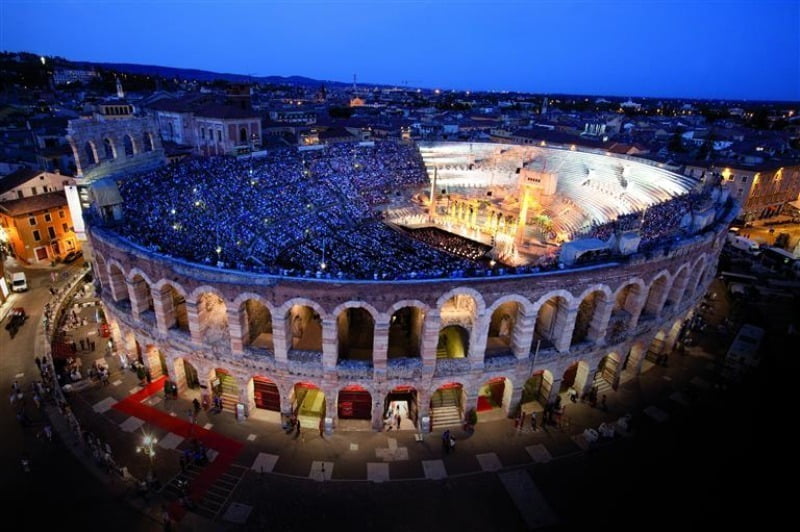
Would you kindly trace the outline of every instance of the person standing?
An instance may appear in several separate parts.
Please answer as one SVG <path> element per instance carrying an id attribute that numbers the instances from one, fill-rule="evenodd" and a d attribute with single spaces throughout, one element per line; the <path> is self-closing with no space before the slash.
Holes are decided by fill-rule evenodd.
<path id="1" fill-rule="evenodd" d="M 530 420 L 532 432 L 533 430 L 535 433 L 537 429 L 537 425 L 536 412 L 531 412 L 531 422 Z"/>
<path id="2" fill-rule="evenodd" d="M 396 430 L 399 430 L 400 428 L 402 417 L 398 409 L 398 411 L 395 415 Z"/>
<path id="3" fill-rule="evenodd" d="M 443 449 L 445 453 L 449 453 L 450 449 L 450 430 L 446 429 L 442 435 L 442 441 Z"/>

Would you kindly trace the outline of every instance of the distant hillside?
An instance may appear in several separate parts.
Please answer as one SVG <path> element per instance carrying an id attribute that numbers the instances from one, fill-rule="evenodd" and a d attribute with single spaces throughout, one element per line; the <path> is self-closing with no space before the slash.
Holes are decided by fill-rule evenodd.
<path id="1" fill-rule="evenodd" d="M 125 63 L 104 63 L 80 62 L 79 64 L 89 67 L 93 66 L 132 74 L 161 76 L 162 77 L 204 81 L 223 80 L 231 82 L 247 82 L 254 81 L 260 83 L 290 85 L 312 87 L 317 87 L 321 85 L 332 86 L 346 86 L 348 83 L 326 80 L 317 80 L 301 76 L 252 76 L 240 74 L 220 73 L 203 70 Z"/>

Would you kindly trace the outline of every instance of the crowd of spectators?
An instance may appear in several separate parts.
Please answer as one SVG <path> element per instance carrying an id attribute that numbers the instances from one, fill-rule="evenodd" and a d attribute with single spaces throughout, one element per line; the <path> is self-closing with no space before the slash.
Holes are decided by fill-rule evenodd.
<path id="1" fill-rule="evenodd" d="M 413 144 L 383 141 L 372 143 L 340 143 L 317 150 L 278 149 L 258 159 L 225 157 L 193 158 L 126 178 L 118 183 L 123 200 L 123 217 L 112 229 L 134 243 L 159 254 L 217 267 L 289 276 L 352 279 L 393 279 L 455 277 L 492 274 L 477 260 L 486 253 L 486 246 L 433 230 L 414 231 L 413 237 L 383 223 L 381 211 L 395 198 L 410 195 L 428 185 L 428 178 L 421 155 Z M 644 214 L 635 213 L 591 229 L 589 235 L 606 240 L 616 228 L 640 227 L 643 239 L 656 239 L 675 230 L 694 199 L 688 195 L 649 208 Z M 552 257 L 546 257 L 528 268 L 533 271 L 555 267 Z"/>

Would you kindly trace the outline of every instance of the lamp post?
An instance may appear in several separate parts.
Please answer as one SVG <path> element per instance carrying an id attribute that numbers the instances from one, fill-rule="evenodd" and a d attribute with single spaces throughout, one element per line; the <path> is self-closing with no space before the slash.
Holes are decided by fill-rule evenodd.
<path id="1" fill-rule="evenodd" d="M 158 440 L 150 434 L 144 433 L 142 440 L 140 445 L 136 447 L 136 452 L 145 454 L 149 460 L 149 465 L 147 477 L 148 486 L 153 482 L 154 478 L 153 470 L 155 455 L 155 451 L 154 447 Z"/>

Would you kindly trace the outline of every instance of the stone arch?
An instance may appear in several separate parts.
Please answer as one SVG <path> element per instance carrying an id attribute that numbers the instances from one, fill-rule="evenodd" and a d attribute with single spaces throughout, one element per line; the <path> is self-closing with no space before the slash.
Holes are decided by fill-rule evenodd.
<path id="1" fill-rule="evenodd" d="M 95 252 L 94 255 L 95 260 L 93 265 L 94 273 L 99 282 L 101 287 L 106 287 L 108 282 L 107 271 L 107 267 L 105 259 L 103 255 L 99 252 Z"/>
<path id="2" fill-rule="evenodd" d="M 263 410 L 280 413 L 281 411 L 281 390 L 275 381 L 265 376 L 259 375 L 254 375 L 247 385 L 252 385 L 253 389 L 253 395 L 254 407 Z"/>
<path id="3" fill-rule="evenodd" d="M 436 352 L 437 358 L 466 358 L 469 352 L 469 341 L 470 335 L 468 330 L 464 327 L 460 325 L 446 325 L 440 329 Z"/>
<path id="4" fill-rule="evenodd" d="M 682 301 L 684 291 L 688 283 L 689 275 L 689 265 L 683 264 L 676 273 L 671 283 L 667 301 L 676 308 Z"/>
<path id="5" fill-rule="evenodd" d="M 576 307 L 575 323 L 571 339 L 571 346 L 588 340 L 594 341 L 600 338 L 604 329 L 607 318 L 606 312 L 611 300 L 611 291 L 607 286 L 598 284 L 588 288 L 575 299 Z"/>
<path id="6" fill-rule="evenodd" d="M 527 414 L 531 412 L 539 410 L 548 404 L 554 381 L 553 374 L 547 369 L 534 372 L 524 383 L 521 395 L 521 411 Z M 533 403 L 538 403 L 540 408 L 537 409 Z"/>
<path id="7" fill-rule="evenodd" d="M 371 361 L 374 347 L 375 315 L 368 310 L 366 304 L 345 304 L 337 307 L 338 312 L 334 311 L 336 316 L 337 334 L 337 347 L 339 359 L 362 360 Z"/>
<path id="8" fill-rule="evenodd" d="M 463 384 L 459 382 L 447 382 L 436 388 L 430 397 L 431 428 L 434 430 L 441 428 L 460 425 L 463 417 L 465 388 Z"/>
<path id="9" fill-rule="evenodd" d="M 117 149 L 115 145 L 113 140 L 109 137 L 103 138 L 104 155 L 104 159 L 108 160 L 112 160 L 117 158 Z"/>
<path id="10" fill-rule="evenodd" d="M 84 153 L 83 153 L 86 158 L 86 162 L 85 166 L 97 164 L 99 161 L 99 157 L 96 146 L 93 141 L 89 140 L 84 145 Z"/>
<path id="11" fill-rule="evenodd" d="M 577 360 L 568 365 L 565 369 L 561 381 L 561 387 L 560 392 L 564 392 L 572 388 L 577 392 L 580 397 L 592 384 L 592 377 L 591 366 L 585 361 L 581 360 Z"/>
<path id="12" fill-rule="evenodd" d="M 276 311 L 277 315 L 284 317 L 285 334 L 287 339 L 287 348 L 308 351 L 322 351 L 322 323 L 328 317 L 323 308 L 315 301 L 304 298 L 293 298 L 282 305 Z"/>
<path id="13" fill-rule="evenodd" d="M 290 396 L 292 407 L 292 412 L 300 423 L 301 430 L 310 428 L 317 429 L 320 425 L 326 414 L 327 402 L 324 391 L 317 385 L 311 382 L 305 381 L 296 383 L 292 387 Z"/>
<path id="14" fill-rule="evenodd" d="M 337 416 L 339 420 L 348 420 L 367 421 L 370 426 L 373 414 L 373 395 L 371 390 L 361 384 L 347 384 L 339 389 L 336 398 L 336 406 Z"/>
<path id="15" fill-rule="evenodd" d="M 544 347 L 557 346 L 560 342 L 560 336 L 566 330 L 569 311 L 573 300 L 572 294 L 564 290 L 557 290 L 548 293 L 541 297 L 534 306 L 536 310 L 536 318 L 532 342 L 531 351 L 535 349 L 538 344 Z"/>
<path id="16" fill-rule="evenodd" d="M 691 298 L 695 298 L 706 266 L 706 258 L 705 254 L 701 254 L 695 261 L 692 266 L 692 273 L 690 276 L 685 292 Z"/>
<path id="17" fill-rule="evenodd" d="M 488 322 L 488 329 L 485 353 L 485 357 L 488 357 L 512 353 L 513 336 L 517 328 L 521 323 L 523 317 L 526 313 L 525 309 L 519 300 L 524 298 L 514 298 L 508 297 L 504 301 L 493 304 L 489 309 L 490 314 Z"/>
<path id="18" fill-rule="evenodd" d="M 504 416 L 509 414 L 511 407 L 511 402 L 513 391 L 513 386 L 512 382 L 508 377 L 502 376 L 490 378 L 482 383 L 478 391 L 478 395 L 475 407 L 480 419 L 486 419 L 493 411 L 497 412 L 501 412 Z"/>
<path id="19" fill-rule="evenodd" d="M 161 280 L 152 288 L 153 292 L 158 294 L 161 300 L 162 314 L 163 326 L 166 330 L 174 328 L 186 332 L 190 332 L 187 303 L 187 294 L 184 288 L 180 284 L 165 280 Z"/>
<path id="20" fill-rule="evenodd" d="M 660 313 L 668 294 L 669 280 L 669 274 L 665 271 L 661 271 L 650 284 L 644 306 L 642 312 L 644 316 L 653 317 L 657 317 Z"/>
<path id="21" fill-rule="evenodd" d="M 224 298 L 217 290 L 207 286 L 201 286 L 192 293 L 192 300 L 196 303 L 197 309 L 198 331 L 200 339 L 208 344 L 229 343 L 230 341 L 228 323 L 227 306 Z"/>
<path id="22" fill-rule="evenodd" d="M 254 348 L 274 350 L 273 335 L 273 309 L 271 303 L 260 295 L 248 292 L 240 295 L 234 300 L 231 306 L 237 310 L 239 314 L 243 345 Z"/>
<path id="23" fill-rule="evenodd" d="M 621 361 L 620 355 L 616 352 L 610 352 L 601 358 L 597 365 L 597 370 L 594 382 L 603 381 L 615 389 L 617 388 Z"/>
<path id="24" fill-rule="evenodd" d="M 114 259 L 110 259 L 107 264 L 108 273 L 112 296 L 115 302 L 120 302 L 129 300 L 127 286 L 125 283 L 125 278 L 124 269 L 120 263 Z"/>
<path id="25" fill-rule="evenodd" d="M 124 152 L 126 157 L 133 157 L 136 153 L 136 147 L 134 143 L 133 139 L 130 134 L 124 134 L 123 139 Z"/>
<path id="26" fill-rule="evenodd" d="M 644 283 L 641 279 L 636 278 L 627 281 L 620 286 L 614 294 L 614 303 L 607 331 L 607 338 L 610 343 L 614 343 L 620 340 L 635 323 L 641 309 L 641 301 L 645 292 Z"/>
<path id="27" fill-rule="evenodd" d="M 389 359 L 398 358 L 413 358 L 420 357 L 421 351 L 424 318 L 427 307 L 423 308 L 415 304 L 409 304 L 404 306 L 393 305 L 390 309 L 387 355 Z"/>
<path id="28" fill-rule="evenodd" d="M 128 273 L 128 281 L 129 295 L 133 306 L 135 300 L 136 313 L 141 316 L 142 313 L 155 311 L 154 302 L 151 288 L 152 283 L 145 273 L 137 268 L 133 268 Z"/>
<path id="29" fill-rule="evenodd" d="M 143 145 L 142 152 L 149 152 L 153 151 L 154 147 L 153 137 L 151 132 L 147 131 L 143 133 L 143 142 L 142 147 Z"/>
<path id="30" fill-rule="evenodd" d="M 440 315 L 443 315 L 444 307 L 446 303 L 457 296 L 468 296 L 472 301 L 474 306 L 472 310 L 474 316 L 480 315 L 484 313 L 486 307 L 484 299 L 481 293 L 474 289 L 467 287 L 457 287 L 450 290 L 438 298 L 436 303 L 436 307 L 439 311 Z M 467 301 L 465 300 L 457 300 L 460 301 Z"/>

